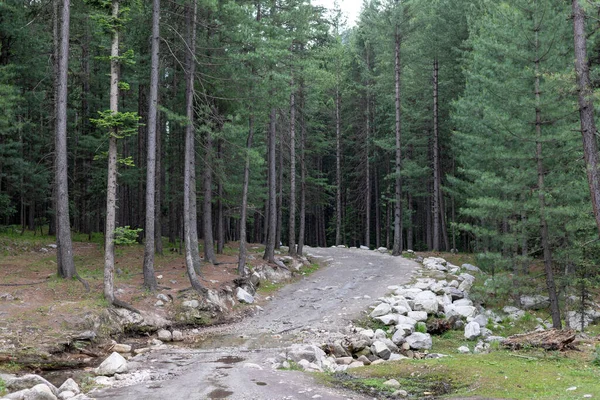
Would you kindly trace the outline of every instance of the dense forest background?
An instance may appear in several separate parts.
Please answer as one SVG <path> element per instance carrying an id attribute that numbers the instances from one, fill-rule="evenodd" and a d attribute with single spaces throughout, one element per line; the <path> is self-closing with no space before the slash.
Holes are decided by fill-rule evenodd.
<path id="1" fill-rule="evenodd" d="M 592 277 L 598 251 L 594 209 L 598 182 L 593 157 L 598 157 L 592 107 L 600 81 L 599 9 L 595 3 L 557 0 L 442 0 L 366 1 L 355 27 L 346 25 L 341 11 L 312 6 L 308 0 L 74 1 L 9 0 L 0 2 L 0 223 L 53 235 L 57 230 L 58 179 L 61 87 L 65 87 L 66 174 L 68 181 L 68 224 L 73 231 L 88 233 L 112 231 L 106 212 L 114 206 L 116 226 L 132 228 L 144 242 L 150 220 L 153 238 L 167 238 L 171 248 L 189 247 L 195 235 L 205 239 L 205 258 L 210 262 L 228 240 L 290 245 L 292 254 L 304 245 L 385 247 L 399 254 L 405 249 L 477 252 L 481 263 L 523 275 L 542 259 L 549 283 L 556 274 L 583 282 Z M 115 204 L 111 205 L 108 161 L 114 144 L 118 169 Z M 588 41 L 578 56 L 578 37 Z M 151 242 L 162 253 L 162 239 Z M 584 110 L 593 116 L 584 125 Z M 58 61 L 67 53 L 63 68 Z"/>

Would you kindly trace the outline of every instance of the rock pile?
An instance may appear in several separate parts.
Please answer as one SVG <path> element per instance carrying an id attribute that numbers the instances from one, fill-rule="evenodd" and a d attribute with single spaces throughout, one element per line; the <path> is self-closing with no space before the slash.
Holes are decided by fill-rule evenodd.
<path id="1" fill-rule="evenodd" d="M 503 341 L 503 337 L 493 335 L 492 331 L 487 328 L 488 322 L 496 323 L 502 320 L 498 315 L 475 304 L 469 298 L 469 292 L 476 278 L 468 272 L 480 272 L 476 266 L 466 264 L 461 267 L 452 264 L 441 258 L 429 257 L 422 261 L 423 266 L 417 273 L 419 277 L 409 284 L 389 286 L 390 293 L 378 299 L 373 305 L 368 317 L 377 323 L 387 326 L 386 330 L 380 329 L 366 329 L 352 326 L 345 337 L 330 339 L 318 346 L 313 344 L 293 346 L 273 361 L 275 366 L 284 367 L 292 361 L 307 371 L 326 371 L 335 372 L 361 366 L 408 358 L 439 358 L 445 355 L 430 352 L 432 345 L 431 332 L 440 333 L 448 329 L 464 329 L 464 335 L 467 340 L 480 340 L 475 346 L 473 352 L 484 352 L 488 350 L 490 341 Z M 471 352 L 467 346 L 462 346 L 457 352 L 467 353 Z M 523 311 L 515 308 L 515 310 L 507 310 L 507 314 L 514 313 Z"/>
<path id="2" fill-rule="evenodd" d="M 0 374 L 0 378 L 5 382 L 5 387 L 10 393 L 1 398 L 0 400 L 90 400 L 91 398 L 81 393 L 79 386 L 75 381 L 69 378 L 58 388 L 40 376 L 34 374 L 30 374 L 18 377 L 11 375 Z"/>

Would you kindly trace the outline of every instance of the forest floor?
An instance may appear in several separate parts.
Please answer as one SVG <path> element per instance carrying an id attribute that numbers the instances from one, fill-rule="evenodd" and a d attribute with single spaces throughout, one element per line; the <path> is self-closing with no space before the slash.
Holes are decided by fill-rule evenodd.
<path id="1" fill-rule="evenodd" d="M 22 236 L 14 231 L 12 234 L 0 234 L 0 362 L 14 360 L 17 352 L 19 360 L 24 361 L 23 355 L 31 354 L 33 363 L 45 354 L 44 349 L 59 353 L 68 327 L 83 326 L 85 317 L 91 314 L 100 314 L 108 305 L 103 296 L 103 246 L 101 237 L 92 237 L 91 241 L 85 236 L 74 238 L 74 259 L 77 272 L 91 287 L 88 293 L 78 280 L 64 280 L 57 277 L 56 252 L 53 238 L 27 232 Z M 156 307 L 157 295 L 142 289 L 143 245 L 117 246 L 115 264 L 115 296 L 140 310 L 150 310 L 161 317 L 168 318 L 169 307 Z M 164 295 L 176 297 L 181 290 L 191 287 L 186 273 L 184 256 L 175 249 L 171 249 L 166 242 L 164 254 L 155 257 L 155 273 Z M 237 278 L 237 243 L 229 243 L 222 255 L 217 255 L 218 265 L 204 264 L 202 282 L 207 288 L 218 289 L 228 286 L 233 287 L 233 279 Z M 262 258 L 263 246 L 250 244 L 248 248 L 248 264 L 264 264 Z"/>

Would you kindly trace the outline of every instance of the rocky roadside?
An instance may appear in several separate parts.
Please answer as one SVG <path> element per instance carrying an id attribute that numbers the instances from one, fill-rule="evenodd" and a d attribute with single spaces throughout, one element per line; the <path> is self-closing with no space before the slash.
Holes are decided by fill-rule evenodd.
<path id="1" fill-rule="evenodd" d="M 232 286 L 227 286 L 221 290 L 210 290 L 205 298 L 191 290 L 183 292 L 176 297 L 162 293 L 157 294 L 153 309 L 140 310 L 136 313 L 122 308 L 109 308 L 96 313 L 89 313 L 73 318 L 73 323 L 64 327 L 64 336 L 26 346 L 18 338 L 7 336 L 0 340 L 0 354 L 5 354 L 0 361 L 18 363 L 24 356 L 35 364 L 39 360 L 49 360 L 66 351 L 75 352 L 81 361 L 72 364 L 96 375 L 93 384 L 108 386 L 125 386 L 148 380 L 162 379 L 146 371 L 129 373 L 128 362 L 145 353 L 165 349 L 168 342 L 181 342 L 200 333 L 196 327 L 218 324 L 237 319 L 249 312 L 253 312 L 255 308 L 237 309 L 238 303 L 253 304 L 256 292 L 263 282 L 276 283 L 288 281 L 305 266 L 310 264 L 308 259 L 282 256 L 280 260 L 286 268 L 266 264 L 257 266 L 244 278 L 235 279 Z M 40 375 L 30 374 L 19 376 L 12 374 L 0 374 L 0 393 L 4 382 L 4 387 L 8 393 L 0 400 L 63 400 L 70 399 L 81 400 L 91 398 L 82 393 L 74 379 L 68 379 L 58 388 Z M 132 337 L 140 336 L 150 336 L 149 341 L 136 341 L 137 345 L 118 343 L 111 337 Z M 111 354 L 96 368 L 92 368 L 97 362 L 98 357 L 107 353 Z"/>

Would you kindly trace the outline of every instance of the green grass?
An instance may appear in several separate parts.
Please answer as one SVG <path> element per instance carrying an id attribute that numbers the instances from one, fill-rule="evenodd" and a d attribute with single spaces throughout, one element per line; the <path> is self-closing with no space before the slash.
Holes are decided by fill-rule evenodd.
<path id="1" fill-rule="evenodd" d="M 0 396 L 2 396 L 6 394 L 6 384 L 2 378 L 0 378 Z"/>

